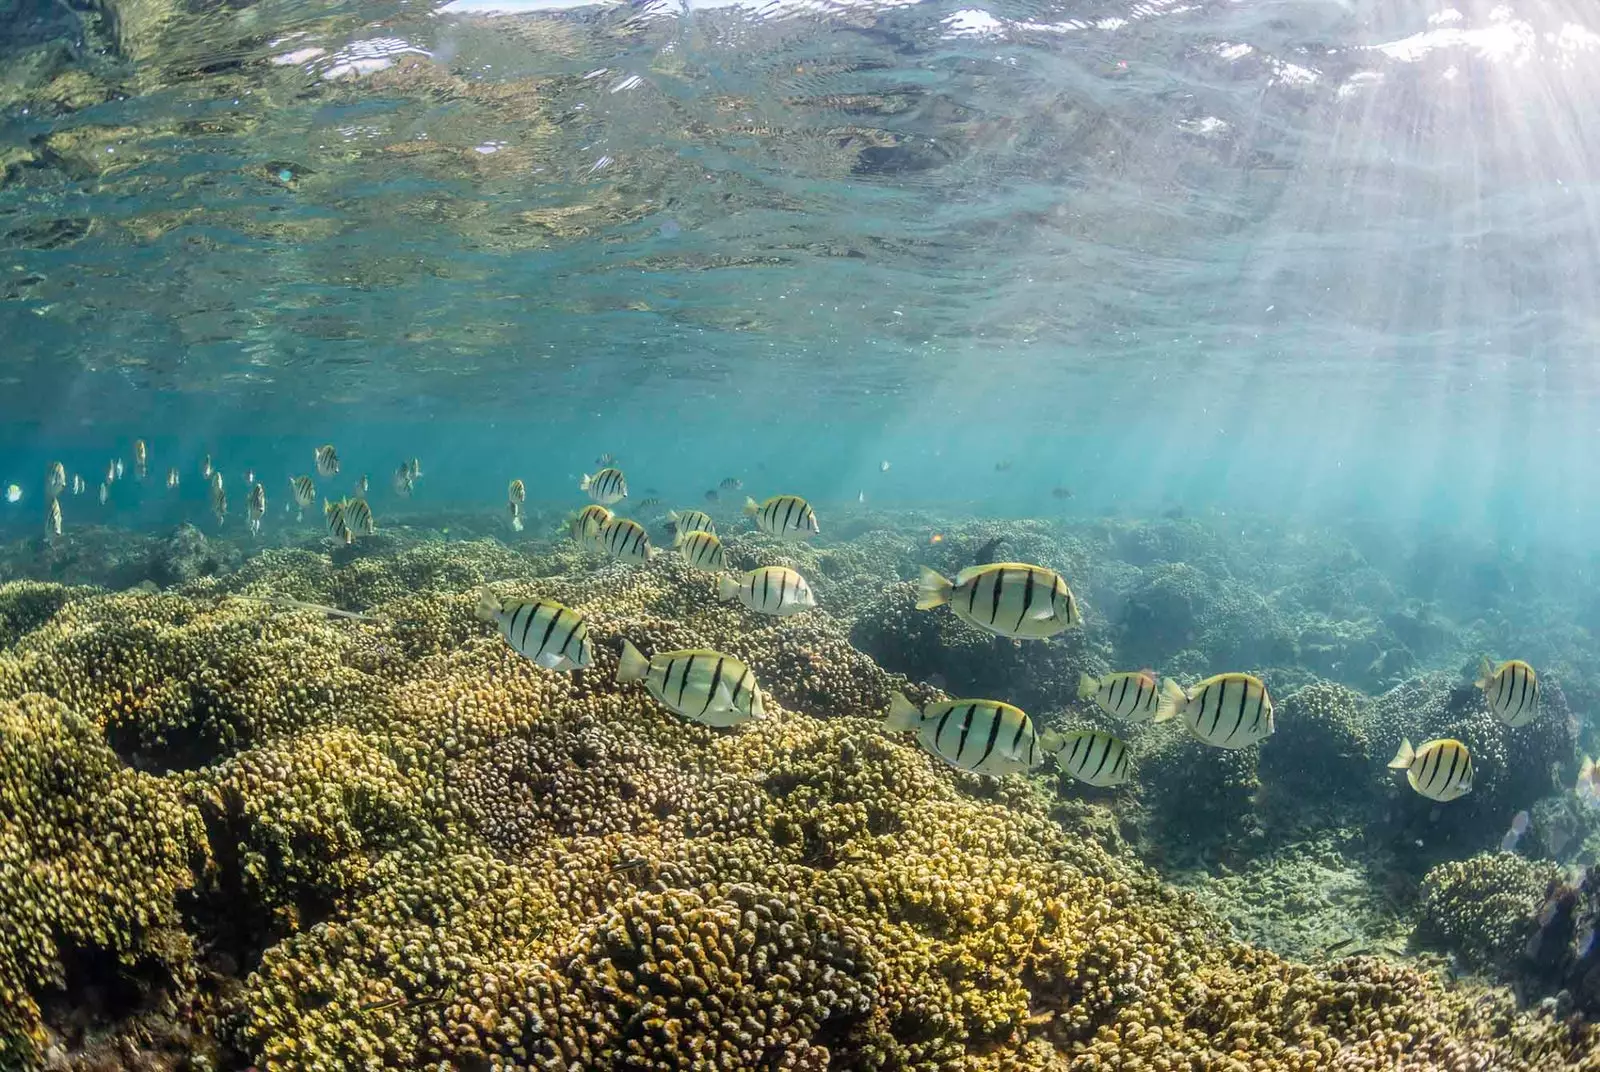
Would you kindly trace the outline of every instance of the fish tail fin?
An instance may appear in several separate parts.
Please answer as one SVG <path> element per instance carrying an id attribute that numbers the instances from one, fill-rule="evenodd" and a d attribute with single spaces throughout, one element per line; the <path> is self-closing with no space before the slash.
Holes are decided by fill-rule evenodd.
<path id="1" fill-rule="evenodd" d="M 681 532 L 675 532 L 672 544 L 672 548 L 675 550 L 681 549 L 682 545 L 686 542 L 687 533 Z"/>
<path id="2" fill-rule="evenodd" d="M 1390 768 L 1404 770 L 1411 767 L 1415 759 L 1415 752 L 1409 738 L 1403 738 L 1402 742 L 1393 759 L 1386 765 Z"/>
<path id="3" fill-rule="evenodd" d="M 616 674 L 616 682 L 623 683 L 641 680 L 648 671 L 649 661 L 632 643 L 624 639 L 618 668 Z"/>
<path id="4" fill-rule="evenodd" d="M 589 474 L 584 474 L 581 479 L 579 487 L 583 491 L 588 491 L 594 478 Z"/>
<path id="5" fill-rule="evenodd" d="M 889 710 L 883 724 L 885 729 L 891 732 L 902 732 L 915 727 L 922 717 L 921 710 L 902 693 L 896 690 L 891 696 Z"/>
<path id="6" fill-rule="evenodd" d="M 477 618 L 487 622 L 494 622 L 503 609 L 501 601 L 489 588 L 485 587 L 480 590 L 476 611 Z"/>
<path id="7" fill-rule="evenodd" d="M 917 609 L 922 610 L 932 609 L 948 602 L 954 587 L 950 580 L 929 567 L 923 566 L 921 570 L 917 603 Z"/>
<path id="8" fill-rule="evenodd" d="M 1481 689 L 1487 689 L 1493 679 L 1494 673 L 1493 665 L 1487 656 L 1483 656 L 1480 661 L 1478 678 L 1475 682 L 1475 686 Z"/>
<path id="9" fill-rule="evenodd" d="M 666 516 L 667 521 L 675 525 L 681 517 L 678 512 L 670 509 Z"/>
<path id="10" fill-rule="evenodd" d="M 754 516 L 759 512 L 760 508 L 759 504 L 752 498 L 747 496 L 743 509 L 743 513 L 748 516 Z"/>
<path id="11" fill-rule="evenodd" d="M 646 561 L 652 561 L 661 554 L 661 548 L 652 545 L 645 548 L 645 555 Z"/>
<path id="12" fill-rule="evenodd" d="M 1176 715 L 1179 708 L 1188 698 L 1186 692 L 1172 679 L 1168 678 L 1163 682 L 1161 695 L 1153 721 L 1158 723 L 1168 721 Z"/>
<path id="13" fill-rule="evenodd" d="M 738 597 L 739 583 L 737 579 L 727 574 L 721 574 L 718 578 L 718 598 L 723 601 L 730 601 Z"/>
<path id="14" fill-rule="evenodd" d="M 1039 738 L 1039 745 L 1040 751 L 1049 754 L 1054 754 L 1059 752 L 1065 744 L 1065 738 L 1058 730 L 1050 729 L 1041 734 Z"/>
<path id="15" fill-rule="evenodd" d="M 1099 681 L 1085 673 L 1080 673 L 1077 694 L 1080 700 L 1091 699 L 1099 689 Z"/>

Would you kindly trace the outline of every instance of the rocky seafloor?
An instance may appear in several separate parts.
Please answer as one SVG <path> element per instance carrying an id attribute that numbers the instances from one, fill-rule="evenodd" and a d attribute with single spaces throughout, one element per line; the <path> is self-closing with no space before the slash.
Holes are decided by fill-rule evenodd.
<path id="1" fill-rule="evenodd" d="M 1600 1069 L 1600 956 L 1591 938 L 1600 907 L 1600 818 L 1570 792 L 1581 753 L 1595 750 L 1599 670 L 1583 601 L 1553 562 L 1508 563 L 1479 551 L 1214 519 L 1045 524 L 865 512 L 833 521 L 819 546 L 783 546 L 751 533 L 727 538 L 737 564 L 791 563 L 814 583 L 820 608 L 779 622 L 715 601 L 708 582 L 667 555 L 646 567 L 607 565 L 547 536 L 554 514 L 508 545 L 485 520 L 416 518 L 345 549 L 303 534 L 266 549 L 185 529 L 155 537 L 92 529 L 2 547 L 0 618 L 0 1068 L 163 1069 L 553 1068 L 1040 1069 Z M 1093 790 L 1051 770 L 997 780 L 957 772 L 878 726 L 894 688 L 925 701 L 943 691 L 1018 702 L 1043 726 L 1114 726 L 1136 750 L 1135 782 L 1118 790 Z M 1187 680 L 1224 669 L 1260 672 L 1278 699 L 1277 733 L 1259 747 L 1230 753 L 1193 742 L 1178 725 L 1121 727 L 1076 699 L 1077 676 L 1146 665 Z M 954 573 L 993 535 L 1007 557 L 1059 567 L 1085 603 L 1086 627 L 1050 643 L 1014 645 L 912 605 L 918 564 Z M 748 660 L 768 694 L 770 718 L 727 732 L 689 724 L 612 677 L 622 636 L 648 651 L 708 645 Z M 571 675 L 536 668 L 472 615 L 477 587 L 557 598 L 589 614 L 597 663 Z M 1417 797 L 1384 764 L 1401 737 L 1458 736 L 1478 758 L 1473 794 L 1445 806 Z M 1547 685 L 1541 719 L 1515 731 L 1489 717 L 1465 672 L 1483 654 L 1533 660 Z M 1516 852 L 1497 851 L 1512 814 L 1533 818 Z M 286 598 L 362 613 L 358 621 L 287 604 Z"/>

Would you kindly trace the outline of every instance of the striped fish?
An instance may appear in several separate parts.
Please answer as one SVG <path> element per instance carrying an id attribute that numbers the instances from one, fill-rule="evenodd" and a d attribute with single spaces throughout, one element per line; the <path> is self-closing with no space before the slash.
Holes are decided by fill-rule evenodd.
<path id="1" fill-rule="evenodd" d="M 314 452 L 315 470 L 323 477 L 331 477 L 339 474 L 340 464 L 336 450 L 332 444 L 325 444 L 316 448 Z"/>
<path id="2" fill-rule="evenodd" d="M 1042 761 L 1039 739 L 1027 714 L 1014 706 L 999 701 L 970 699 L 934 702 L 919 710 L 903 693 L 894 692 L 884 726 L 890 733 L 918 729 L 920 745 L 958 769 L 997 776 L 1030 771 Z"/>
<path id="3" fill-rule="evenodd" d="M 1443 802 L 1454 800 L 1469 793 L 1472 787 L 1473 768 L 1469 749 L 1462 743 L 1453 739 L 1437 739 L 1426 742 L 1414 751 L 1409 739 L 1404 739 L 1389 768 L 1406 770 L 1408 782 L 1416 792 L 1432 800 Z"/>
<path id="4" fill-rule="evenodd" d="M 599 530 L 597 539 L 601 547 L 612 559 L 640 564 L 648 562 L 658 554 L 658 550 L 651 545 L 648 534 L 642 525 L 630 519 L 614 516 Z"/>
<path id="5" fill-rule="evenodd" d="M 524 503 L 526 494 L 524 482 L 519 478 L 511 480 L 508 486 L 508 501 L 518 504 Z"/>
<path id="6" fill-rule="evenodd" d="M 480 594 L 476 613 L 480 619 L 495 625 L 512 648 L 545 669 L 564 671 L 584 668 L 591 664 L 593 655 L 586 621 L 582 614 L 555 601 L 539 600 L 505 603 L 485 588 Z"/>
<path id="7" fill-rule="evenodd" d="M 719 573 L 727 567 L 722 543 L 716 535 L 703 531 L 678 532 L 672 544 L 690 567 L 701 571 Z"/>
<path id="8" fill-rule="evenodd" d="M 1080 675 L 1078 699 L 1091 699 L 1108 714 L 1134 722 L 1148 721 L 1155 716 L 1159 702 L 1160 690 L 1154 674 L 1148 670 L 1110 674 L 1098 679 L 1085 674 Z"/>
<path id="9" fill-rule="evenodd" d="M 805 539 L 821 531 L 813 508 L 803 498 L 793 495 L 777 495 L 758 505 L 752 498 L 747 498 L 743 511 L 746 515 L 754 517 L 758 530 L 788 542 Z"/>
<path id="10" fill-rule="evenodd" d="M 336 502 L 330 499 L 324 502 L 325 516 L 330 533 L 334 539 L 347 545 L 353 543 L 354 536 L 345 517 L 345 502 Z"/>
<path id="11" fill-rule="evenodd" d="M 375 531 L 375 522 L 369 505 L 363 498 L 346 499 L 342 504 L 346 521 L 353 533 L 361 535 L 372 535 Z"/>
<path id="12" fill-rule="evenodd" d="M 592 475 L 585 474 L 580 483 L 580 490 L 585 490 L 596 503 L 608 506 L 622 500 L 628 494 L 625 476 L 620 469 L 607 467 Z"/>
<path id="13" fill-rule="evenodd" d="M 509 522 L 511 527 L 514 532 L 521 532 L 524 530 L 523 507 L 521 503 L 513 501 L 508 503 L 509 517 Z"/>
<path id="14" fill-rule="evenodd" d="M 767 566 L 752 570 L 736 578 L 727 574 L 720 575 L 718 586 L 718 597 L 724 601 L 738 600 L 747 608 L 758 613 L 781 617 L 796 614 L 816 606 L 816 599 L 808 583 L 798 572 L 784 566 Z"/>
<path id="15" fill-rule="evenodd" d="M 1540 688 L 1535 670 L 1526 662 L 1519 660 L 1508 661 L 1495 668 L 1486 656 L 1481 662 L 1479 679 L 1474 684 L 1483 691 L 1490 710 L 1500 720 L 1513 728 L 1527 725 L 1537 717 Z"/>
<path id="16" fill-rule="evenodd" d="M 1041 749 L 1048 754 L 1053 754 L 1059 766 L 1077 780 L 1099 787 L 1109 787 L 1122 784 L 1128 780 L 1130 752 L 1124 741 L 1104 731 L 1084 729 L 1063 734 L 1048 730 L 1041 739 Z"/>
<path id="17" fill-rule="evenodd" d="M 597 504 L 592 504 L 585 507 L 571 518 L 570 527 L 571 535 L 581 548 L 588 551 L 604 551 L 600 539 L 601 530 L 612 520 L 613 513 L 605 507 Z"/>
<path id="18" fill-rule="evenodd" d="M 309 476 L 302 475 L 290 479 L 293 498 L 297 506 L 303 509 L 313 504 L 316 497 L 316 491 L 313 482 Z M 176 486 L 176 481 L 172 481 L 172 486 Z"/>
<path id="19" fill-rule="evenodd" d="M 649 660 L 632 644 L 625 640 L 615 680 L 620 683 L 642 681 L 650 695 L 668 709 L 693 721 L 715 727 L 729 727 L 764 716 L 763 697 L 751 669 L 739 659 L 714 651 L 690 650 L 659 653 Z"/>
<path id="20" fill-rule="evenodd" d="M 66 470 L 63 463 L 58 461 L 51 464 L 47 470 L 46 487 L 46 497 L 57 497 L 66 486 L 67 482 Z"/>
<path id="21" fill-rule="evenodd" d="M 1061 576 L 1048 568 L 1020 563 L 994 563 L 962 569 L 954 583 L 926 566 L 922 570 L 917 608 L 927 610 L 947 603 L 958 617 L 983 629 L 1013 639 L 1043 639 L 1081 623 L 1081 615 L 1074 596 Z"/>
<path id="22" fill-rule="evenodd" d="M 264 486 L 259 483 L 254 483 L 250 489 L 247 501 L 249 527 L 252 535 L 258 535 L 261 521 L 266 511 L 266 496 Z"/>
<path id="23" fill-rule="evenodd" d="M 1163 694 L 1153 721 L 1162 722 L 1179 715 L 1197 739 L 1209 745 L 1229 749 L 1242 748 L 1262 740 L 1274 732 L 1274 708 L 1263 682 L 1253 676 L 1241 673 L 1227 673 L 1207 678 L 1186 691 L 1170 678 L 1163 682 Z"/>
<path id="24" fill-rule="evenodd" d="M 674 527 L 676 533 L 680 535 L 695 531 L 706 532 L 715 534 L 716 530 L 714 521 L 706 512 L 691 509 L 681 512 L 672 511 L 668 513 L 667 519 Z"/>
<path id="25" fill-rule="evenodd" d="M 134 468 L 136 476 L 141 480 L 145 478 L 148 472 L 147 449 L 145 441 L 141 439 L 136 439 L 133 446 Z"/>

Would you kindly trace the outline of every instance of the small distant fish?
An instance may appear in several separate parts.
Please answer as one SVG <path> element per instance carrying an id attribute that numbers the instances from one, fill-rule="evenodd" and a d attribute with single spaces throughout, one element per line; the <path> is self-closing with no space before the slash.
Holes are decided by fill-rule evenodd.
<path id="1" fill-rule="evenodd" d="M 345 516 L 343 501 L 337 502 L 329 499 L 324 502 L 325 519 L 330 533 L 336 541 L 349 545 L 353 543 L 354 537 Z"/>
<path id="2" fill-rule="evenodd" d="M 118 476 L 117 469 L 117 464 L 115 460 L 107 462 L 107 468 L 104 481 L 107 485 L 115 482 Z"/>
<path id="3" fill-rule="evenodd" d="M 1180 716 L 1196 738 L 1209 745 L 1226 749 L 1243 748 L 1262 740 L 1274 732 L 1274 707 L 1264 684 L 1260 679 L 1244 673 L 1224 673 L 1205 679 L 1186 691 L 1170 678 L 1164 680 L 1162 697 L 1154 718 L 1154 722 L 1162 722 Z"/>
<path id="4" fill-rule="evenodd" d="M 891 468 L 891 462 L 887 460 L 880 461 L 879 467 L 880 473 L 887 473 Z"/>
<path id="5" fill-rule="evenodd" d="M 115 475 L 115 479 L 120 480 L 124 478 L 125 470 L 124 462 L 120 457 L 113 462 L 113 468 Z"/>
<path id="6" fill-rule="evenodd" d="M 797 495 L 776 495 L 759 504 L 752 498 L 747 498 L 743 511 L 748 516 L 753 517 L 759 530 L 787 542 L 805 539 L 821 532 L 814 510 L 806 500 Z"/>
<path id="7" fill-rule="evenodd" d="M 375 531 L 375 521 L 369 504 L 362 498 L 351 498 L 343 501 L 342 506 L 346 522 L 352 533 L 360 535 L 372 535 Z"/>
<path id="8" fill-rule="evenodd" d="M 1528 811 L 1522 809 L 1513 818 L 1507 831 L 1503 836 L 1499 847 L 1501 852 L 1509 852 L 1514 851 L 1522 837 L 1528 829 L 1531 823 L 1531 817 Z"/>
<path id="9" fill-rule="evenodd" d="M 1081 614 L 1073 594 L 1059 574 L 1047 568 L 1023 563 L 995 563 L 963 569 L 953 582 L 928 567 L 922 567 L 917 608 L 925 611 L 947 603 L 957 617 L 978 627 L 1012 639 L 1043 639 L 1081 623 Z"/>
<path id="10" fill-rule="evenodd" d="M 1000 701 L 969 699 L 934 702 L 920 709 L 902 693 L 894 692 L 883 726 L 890 733 L 918 730 L 921 747 L 958 769 L 997 776 L 1030 771 L 1042 762 L 1041 744 L 1028 715 L 1017 707 Z"/>
<path id="11" fill-rule="evenodd" d="M 1388 767 L 1406 771 L 1408 781 L 1414 790 L 1423 796 L 1439 802 L 1449 802 L 1469 793 L 1472 787 L 1473 769 L 1470 753 L 1465 745 L 1454 739 L 1437 739 L 1426 742 L 1414 751 L 1409 739 L 1405 739 Z"/>
<path id="12" fill-rule="evenodd" d="M 725 478 L 719 482 L 719 488 L 723 490 L 739 490 L 743 488 L 743 484 L 742 479 L 730 476 Z"/>
<path id="13" fill-rule="evenodd" d="M 1494 667 L 1488 658 L 1481 659 L 1479 677 L 1474 685 L 1483 691 L 1489 708 L 1503 723 L 1514 728 L 1525 726 L 1537 717 L 1540 689 L 1536 672 L 1529 664 L 1520 660 L 1511 660 Z"/>
<path id="14" fill-rule="evenodd" d="M 46 484 L 46 496 L 52 498 L 60 494 L 67 484 L 66 472 L 63 463 L 56 461 L 47 469 Z"/>
<path id="15" fill-rule="evenodd" d="M 723 545 L 715 534 L 703 531 L 678 532 L 674 539 L 673 547 L 691 568 L 705 572 L 719 573 L 727 568 Z"/>
<path id="16" fill-rule="evenodd" d="M 101 505 L 105 505 L 108 501 L 109 495 L 109 485 L 105 482 L 101 482 L 98 488 L 98 501 Z"/>
<path id="17" fill-rule="evenodd" d="M 864 489 L 858 491 L 858 504 L 863 504 L 867 501 Z"/>
<path id="18" fill-rule="evenodd" d="M 526 494 L 524 482 L 519 478 L 510 481 L 508 488 L 508 502 L 515 504 L 521 504 L 525 502 Z"/>
<path id="19" fill-rule="evenodd" d="M 739 659 L 711 650 L 691 650 L 660 652 L 648 659 L 625 638 L 616 676 L 618 683 L 642 681 L 648 693 L 668 709 L 692 721 L 718 728 L 735 726 L 750 720 L 765 717 L 762 693 L 750 668 Z"/>
<path id="20" fill-rule="evenodd" d="M 1600 808 L 1600 766 L 1593 757 L 1585 757 L 1580 769 L 1574 789 L 1580 802 L 1591 808 Z"/>
<path id="21" fill-rule="evenodd" d="M 637 505 L 639 510 L 646 510 L 657 507 L 661 504 L 661 500 L 656 497 L 647 497 Z"/>
<path id="22" fill-rule="evenodd" d="M 420 464 L 420 459 L 414 457 L 405 463 L 404 467 L 410 479 L 414 482 L 422 478 L 423 474 Z"/>
<path id="23" fill-rule="evenodd" d="M 207 454 L 203 456 L 200 471 L 203 479 L 209 480 L 213 473 L 213 465 L 211 455 Z"/>
<path id="24" fill-rule="evenodd" d="M 316 448 L 314 452 L 315 470 L 321 477 L 328 478 L 338 474 L 340 466 L 340 462 L 335 447 L 331 444 L 325 444 Z"/>
<path id="25" fill-rule="evenodd" d="M 1124 741 L 1105 731 L 1083 729 L 1063 734 L 1049 730 L 1041 737 L 1040 746 L 1045 753 L 1054 755 L 1060 767 L 1077 780 L 1099 787 L 1111 787 L 1127 782 L 1129 774 L 1129 749 Z"/>
<path id="26" fill-rule="evenodd" d="M 723 601 L 739 600 L 747 609 L 759 613 L 784 618 L 817 606 L 816 598 L 805 578 L 791 568 L 780 566 L 766 566 L 754 569 L 738 577 L 722 574 L 718 583 L 718 597 Z"/>
<path id="27" fill-rule="evenodd" d="M 47 510 L 47 535 L 58 537 L 62 534 L 62 514 L 59 498 L 50 498 Z"/>
<path id="28" fill-rule="evenodd" d="M 660 550 L 652 546 L 647 531 L 639 523 L 627 518 L 613 516 L 601 527 L 597 538 L 601 547 L 615 560 L 642 564 L 654 559 Z"/>
<path id="29" fill-rule="evenodd" d="M 1051 489 L 1051 496 L 1058 500 L 1067 500 L 1074 497 L 1073 491 L 1069 488 L 1062 486 L 1057 486 Z"/>
<path id="30" fill-rule="evenodd" d="M 365 498 L 369 494 L 370 484 L 369 477 L 364 473 L 358 480 L 355 487 L 355 493 L 357 497 Z"/>
<path id="31" fill-rule="evenodd" d="M 522 511 L 523 508 L 521 503 L 515 501 L 511 501 L 507 503 L 509 511 L 509 524 L 513 531 L 520 533 L 525 529 Z"/>
<path id="32" fill-rule="evenodd" d="M 23 489 L 17 484 L 13 483 L 7 486 L 5 496 L 7 503 L 17 503 L 23 498 Z"/>
<path id="33" fill-rule="evenodd" d="M 574 540 L 583 548 L 590 551 L 603 551 L 604 547 L 600 540 L 600 533 L 613 517 L 612 511 L 598 504 L 589 504 L 571 518 L 570 531 Z"/>
<path id="34" fill-rule="evenodd" d="M 251 534 L 255 536 L 259 534 L 261 521 L 265 513 L 267 504 L 264 486 L 259 483 L 253 483 L 247 499 L 248 517 L 248 522 Z"/>
<path id="35" fill-rule="evenodd" d="M 180 481 L 180 477 L 179 470 L 175 467 L 170 467 L 167 475 L 166 486 L 170 489 L 175 489 L 179 487 Z"/>
<path id="36" fill-rule="evenodd" d="M 1092 699 L 1105 713 L 1134 722 L 1149 721 L 1155 717 L 1159 705 L 1160 691 L 1156 677 L 1149 671 L 1112 673 L 1098 679 L 1080 673 L 1078 692 L 1079 699 Z"/>
<path id="37" fill-rule="evenodd" d="M 586 491 L 595 502 L 607 506 L 617 503 L 627 496 L 627 488 L 625 476 L 619 468 L 603 468 L 593 475 L 585 474 L 580 482 L 580 490 Z"/>
<path id="38" fill-rule="evenodd" d="M 391 480 L 391 485 L 395 493 L 403 497 L 409 497 L 412 493 L 415 479 L 412 475 L 408 465 L 402 464 L 396 471 Z"/>
<path id="39" fill-rule="evenodd" d="M 481 620 L 495 625 L 512 648 L 545 669 L 559 671 L 578 669 L 589 666 L 593 657 L 587 622 L 581 613 L 552 600 L 534 600 L 504 603 L 487 588 L 480 592 L 476 613 Z"/>
<path id="40" fill-rule="evenodd" d="M 708 489 L 704 494 L 705 501 L 710 502 L 715 502 L 719 500 L 719 495 L 716 489 Z"/>
<path id="41" fill-rule="evenodd" d="M 973 556 L 973 565 L 987 565 L 992 563 L 997 559 L 999 545 L 1007 539 L 1004 535 L 999 535 L 986 541 L 978 547 Z"/>
<path id="42" fill-rule="evenodd" d="M 699 531 L 711 533 L 716 533 L 716 527 L 713 519 L 708 514 L 698 510 L 686 510 L 681 512 L 670 511 L 667 516 L 668 522 L 672 524 L 676 533 L 680 535 L 690 532 Z"/>
<path id="43" fill-rule="evenodd" d="M 146 478 L 148 471 L 147 447 L 145 441 L 141 439 L 136 439 L 133 446 L 134 469 L 136 477 L 142 480 Z"/>
<path id="44" fill-rule="evenodd" d="M 245 471 L 244 482 L 248 485 L 253 485 L 257 483 L 255 470 L 254 472 L 253 468 Z"/>
<path id="45" fill-rule="evenodd" d="M 225 520 L 227 509 L 227 500 L 224 488 L 223 475 L 220 471 L 213 470 L 209 492 L 209 499 L 213 514 L 220 526 Z"/>
<path id="46" fill-rule="evenodd" d="M 943 534 L 937 532 L 930 535 L 929 540 L 930 545 L 937 545 L 943 542 L 945 538 Z"/>
<path id="47" fill-rule="evenodd" d="M 1012 468 L 1013 464 L 1010 460 L 1004 460 L 995 463 L 994 468 L 995 472 L 1007 472 Z"/>
<path id="48" fill-rule="evenodd" d="M 615 465 L 617 459 L 614 454 L 608 452 L 604 452 L 596 459 L 595 464 L 601 467 L 607 467 Z"/>
<path id="49" fill-rule="evenodd" d="M 313 482 L 308 475 L 300 475 L 290 479 L 292 495 L 294 503 L 298 509 L 297 520 L 303 520 L 303 510 L 314 504 L 316 497 L 316 490 Z"/>
<path id="50" fill-rule="evenodd" d="M 71 481 L 72 491 L 75 496 L 83 494 L 86 489 L 86 483 L 81 476 L 77 474 L 73 474 Z"/>

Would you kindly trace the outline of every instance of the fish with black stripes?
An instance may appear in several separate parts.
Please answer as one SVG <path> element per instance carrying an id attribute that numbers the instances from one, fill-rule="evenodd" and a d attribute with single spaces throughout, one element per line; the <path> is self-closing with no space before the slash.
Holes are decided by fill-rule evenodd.
<path id="1" fill-rule="evenodd" d="M 133 445 L 134 469 L 137 478 L 141 480 L 146 478 L 148 471 L 148 462 L 147 445 L 143 439 L 136 439 Z"/>
<path id="2" fill-rule="evenodd" d="M 375 521 L 370 506 L 365 499 L 357 497 L 344 500 L 342 504 L 345 518 L 352 532 L 359 535 L 372 535 L 375 531 Z"/>
<path id="3" fill-rule="evenodd" d="M 328 499 L 324 503 L 325 518 L 331 536 L 337 541 L 347 545 L 353 544 L 354 534 L 349 525 L 345 511 L 345 502 Z"/>
<path id="4" fill-rule="evenodd" d="M 795 570 L 782 566 L 766 566 L 753 569 L 738 577 L 723 573 L 718 582 L 718 597 L 723 601 L 739 600 L 750 611 L 778 617 L 786 617 L 815 607 L 817 602 L 809 583 Z"/>
<path id="5" fill-rule="evenodd" d="M 681 512 L 669 511 L 667 519 L 674 529 L 675 533 L 679 535 L 697 531 L 716 534 L 715 522 L 710 515 L 701 510 L 689 509 Z"/>
<path id="6" fill-rule="evenodd" d="M 600 470 L 593 475 L 585 474 L 580 482 L 580 490 L 587 492 L 592 500 L 601 505 L 609 506 L 621 501 L 628 493 L 626 479 L 621 469 L 608 467 Z"/>
<path id="7" fill-rule="evenodd" d="M 917 730 L 921 747 L 958 769 L 997 776 L 1030 771 L 1042 763 L 1043 755 L 1038 736 L 1027 714 L 1013 705 L 994 700 L 968 699 L 933 702 L 920 709 L 900 692 L 894 692 L 883 725 L 889 733 Z"/>
<path id="8" fill-rule="evenodd" d="M 525 502 L 526 496 L 526 492 L 525 485 L 522 479 L 517 478 L 510 481 L 508 488 L 508 501 L 514 504 L 521 504 Z"/>
<path id="9" fill-rule="evenodd" d="M 719 538 L 711 532 L 697 531 L 678 532 L 673 541 L 673 548 L 678 551 L 687 565 L 694 569 L 704 572 L 720 573 L 726 569 L 726 559 L 723 546 Z"/>
<path id="10" fill-rule="evenodd" d="M 1209 745 L 1226 749 L 1239 749 L 1261 741 L 1274 732 L 1274 707 L 1264 683 L 1256 677 L 1242 673 L 1224 673 L 1206 679 L 1186 690 L 1169 678 L 1163 682 L 1163 693 L 1153 720 L 1158 723 L 1180 716 L 1196 738 Z"/>
<path id="11" fill-rule="evenodd" d="M 640 564 L 647 563 L 657 556 L 659 549 L 652 546 L 647 530 L 634 520 L 613 515 L 600 529 L 596 538 L 601 548 L 614 560 Z"/>
<path id="12" fill-rule="evenodd" d="M 543 668 L 556 671 L 568 671 L 589 666 L 594 658 L 587 623 L 581 613 L 552 600 L 534 600 L 504 602 L 486 587 L 480 593 L 476 613 L 481 620 L 497 626 L 502 636 L 513 649 Z"/>
<path id="13" fill-rule="evenodd" d="M 251 486 L 247 499 L 247 510 L 248 526 L 253 537 L 259 535 L 261 522 L 266 510 L 266 496 L 264 486 L 258 482 Z"/>
<path id="14" fill-rule="evenodd" d="M 1527 725 L 1537 717 L 1540 689 L 1536 671 L 1526 662 L 1519 660 L 1507 661 L 1496 667 L 1485 657 L 1481 660 L 1479 676 L 1474 685 L 1483 691 L 1489 709 L 1500 721 L 1513 728 Z"/>
<path id="15" fill-rule="evenodd" d="M 1064 579 L 1053 570 L 1032 564 L 1004 562 L 964 568 L 953 582 L 930 568 L 922 567 L 917 608 L 922 611 L 948 604 L 957 617 L 978 627 L 1015 640 L 1048 638 L 1083 621 L 1076 599 Z"/>
<path id="16" fill-rule="evenodd" d="M 616 679 L 620 683 L 641 681 L 651 696 L 668 709 L 692 721 L 716 728 L 732 727 L 765 716 L 763 695 L 750 668 L 737 658 L 712 650 L 689 650 L 662 652 L 648 659 L 631 643 L 624 639 Z"/>
<path id="17" fill-rule="evenodd" d="M 1105 731 L 1081 729 L 1064 733 L 1049 730 L 1041 736 L 1040 748 L 1047 754 L 1054 755 L 1058 765 L 1075 779 L 1097 787 L 1112 787 L 1126 783 L 1130 774 L 1130 750 L 1123 740 Z"/>
<path id="18" fill-rule="evenodd" d="M 313 482 L 308 475 L 300 475 L 290 479 L 293 500 L 297 508 L 297 520 L 302 520 L 304 509 L 314 504 L 316 497 L 316 490 Z"/>
<path id="19" fill-rule="evenodd" d="M 325 444 L 315 448 L 314 455 L 315 469 L 320 476 L 327 478 L 337 475 L 340 469 L 340 462 L 335 447 L 331 444 Z"/>
<path id="20" fill-rule="evenodd" d="M 793 542 L 809 538 L 821 532 L 814 509 L 804 498 L 794 495 L 776 495 L 759 504 L 752 498 L 747 498 L 743 510 L 744 514 L 753 518 L 759 531 L 787 542 Z"/>
<path id="21" fill-rule="evenodd" d="M 224 486 L 223 474 L 218 470 L 213 469 L 208 494 L 210 506 L 219 526 L 224 523 L 227 512 L 227 498 Z"/>
<path id="22" fill-rule="evenodd" d="M 598 504 L 589 504 L 569 518 L 569 530 L 572 537 L 583 550 L 596 552 L 605 550 L 600 541 L 600 533 L 613 517 L 612 511 Z"/>
<path id="23" fill-rule="evenodd" d="M 1133 722 L 1143 722 L 1153 719 L 1159 706 L 1160 688 L 1154 673 L 1147 670 L 1109 674 L 1097 679 L 1087 674 L 1080 674 L 1078 696 L 1080 700 L 1091 700 L 1106 713 Z"/>
<path id="24" fill-rule="evenodd" d="M 1467 794 L 1472 790 L 1473 768 L 1471 756 L 1466 745 L 1454 739 L 1438 739 L 1425 742 L 1420 748 L 1414 749 L 1406 737 L 1388 767 L 1406 771 L 1408 782 L 1418 794 L 1439 802 L 1449 802 Z"/>

